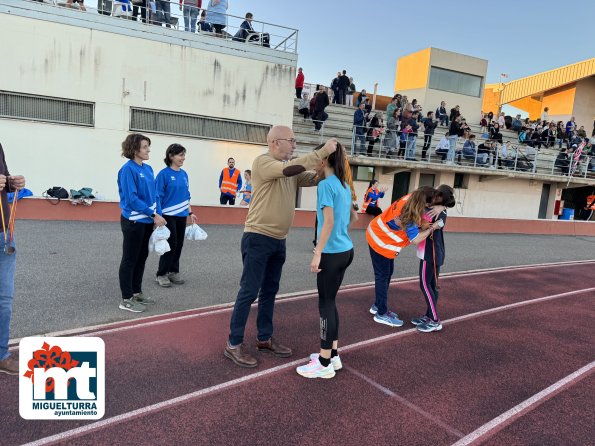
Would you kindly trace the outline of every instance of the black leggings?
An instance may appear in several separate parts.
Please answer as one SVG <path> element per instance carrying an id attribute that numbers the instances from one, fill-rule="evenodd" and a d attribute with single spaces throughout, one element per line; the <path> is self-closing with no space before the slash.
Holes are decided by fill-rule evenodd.
<path id="1" fill-rule="evenodd" d="M 320 331 L 321 345 L 321 349 L 332 349 L 333 341 L 338 341 L 339 318 L 336 306 L 336 296 L 344 277 L 345 272 L 353 260 L 354 253 L 353 249 L 345 252 L 332 254 L 322 253 L 319 269 L 322 271 L 317 274 L 317 285 L 319 297 Z"/>
<path id="2" fill-rule="evenodd" d="M 146 260 L 148 256 L 148 243 L 153 230 L 153 223 L 142 223 L 131 221 L 121 216 L 121 227 L 123 235 L 123 246 L 122 257 L 119 269 L 119 282 L 123 299 L 131 299 L 133 295 L 142 291 L 142 282 Z"/>
<path id="3" fill-rule="evenodd" d="M 366 209 L 365 213 L 375 216 L 382 214 L 382 209 L 376 206 L 368 205 L 368 206 Z"/>
<path id="4" fill-rule="evenodd" d="M 420 260 L 419 273 L 420 283 L 420 287 L 426 300 L 427 306 L 426 316 L 435 321 L 440 320 L 437 311 L 437 302 L 439 293 L 437 287 L 437 276 L 439 276 L 440 266 L 433 267 L 435 263 L 423 260 Z"/>
<path id="5" fill-rule="evenodd" d="M 180 217 L 164 215 L 163 216 L 167 223 L 167 227 L 170 231 L 170 236 L 168 239 L 168 243 L 170 247 L 170 251 L 160 256 L 157 276 L 163 276 L 169 273 L 179 273 L 179 261 L 184 242 L 186 225 L 186 217 Z"/>

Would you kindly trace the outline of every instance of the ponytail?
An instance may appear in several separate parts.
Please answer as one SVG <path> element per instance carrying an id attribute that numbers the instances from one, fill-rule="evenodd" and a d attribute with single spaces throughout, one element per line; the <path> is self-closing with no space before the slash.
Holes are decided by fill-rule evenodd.
<path id="1" fill-rule="evenodd" d="M 334 169 L 335 175 L 339 180 L 344 188 L 345 186 L 346 177 L 345 160 L 346 159 L 345 152 L 343 146 L 339 143 L 337 143 L 337 150 L 328 156 L 327 161 L 330 167 Z"/>

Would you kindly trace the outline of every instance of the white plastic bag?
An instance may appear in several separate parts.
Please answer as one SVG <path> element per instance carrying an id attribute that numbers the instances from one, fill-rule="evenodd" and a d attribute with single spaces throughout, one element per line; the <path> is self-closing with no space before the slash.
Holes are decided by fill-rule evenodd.
<path id="1" fill-rule="evenodd" d="M 170 236 L 170 230 L 165 226 L 161 226 L 154 229 L 149 241 L 149 251 L 159 253 L 157 254 L 162 255 L 171 250 L 169 245 L 167 241 Z"/>
<path id="2" fill-rule="evenodd" d="M 188 240 L 206 240 L 207 238 L 207 233 L 201 228 L 197 224 L 194 224 L 187 226 L 185 232 L 185 238 Z"/>

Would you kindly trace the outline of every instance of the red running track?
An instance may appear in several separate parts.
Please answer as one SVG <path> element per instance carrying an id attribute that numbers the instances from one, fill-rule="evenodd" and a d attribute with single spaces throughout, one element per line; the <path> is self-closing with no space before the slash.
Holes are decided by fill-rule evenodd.
<path id="1" fill-rule="evenodd" d="M 396 330 L 374 323 L 368 309 L 373 299 L 373 288 L 342 289 L 338 301 L 341 318 L 341 354 L 345 367 L 333 380 L 305 380 L 293 371 L 318 345 L 317 299 L 308 297 L 279 301 L 276 310 L 276 337 L 294 348 L 294 357 L 284 360 L 258 353 L 259 367 L 250 371 L 236 367 L 222 355 L 231 310 L 200 311 L 180 317 L 160 317 L 150 323 L 132 322 L 99 332 L 106 345 L 107 413 L 99 422 L 50 421 L 24 421 L 18 415 L 18 386 L 14 377 L 0 377 L 0 444 L 19 444 L 36 441 L 40 444 L 153 444 L 314 445 L 320 443 L 350 445 L 375 444 L 452 444 L 456 441 L 495 444 L 587 444 L 593 436 L 593 383 L 591 369 L 520 413 L 499 422 L 486 433 L 477 430 L 594 361 L 593 327 L 595 289 L 583 279 L 591 276 L 595 261 L 566 265 L 520 268 L 446 276 L 441 281 L 440 312 L 445 325 L 441 333 L 421 334 L 407 326 Z M 389 305 L 407 321 L 426 309 L 416 281 L 403 281 L 392 286 Z M 250 350 L 255 350 L 250 340 L 256 338 L 253 314 L 245 336 Z"/>

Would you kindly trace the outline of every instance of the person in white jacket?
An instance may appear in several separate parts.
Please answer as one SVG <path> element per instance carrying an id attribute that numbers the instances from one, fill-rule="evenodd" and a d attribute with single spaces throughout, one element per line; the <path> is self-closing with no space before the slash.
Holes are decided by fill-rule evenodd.
<path id="1" fill-rule="evenodd" d="M 450 144 L 448 139 L 449 135 L 449 132 L 446 132 L 442 138 L 440 140 L 435 150 L 436 154 L 441 156 L 442 161 L 445 161 L 447 157 L 450 148 Z"/>

